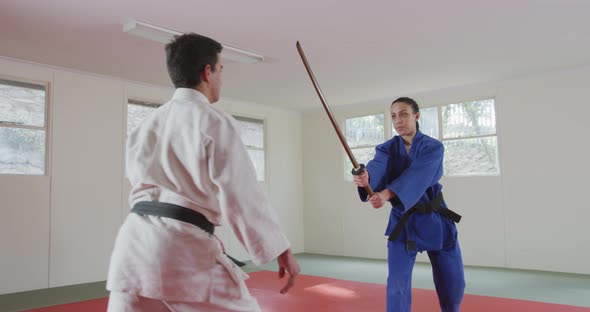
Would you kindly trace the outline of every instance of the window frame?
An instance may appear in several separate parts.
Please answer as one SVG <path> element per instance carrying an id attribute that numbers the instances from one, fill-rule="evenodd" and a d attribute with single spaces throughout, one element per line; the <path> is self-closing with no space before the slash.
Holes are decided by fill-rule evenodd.
<path id="1" fill-rule="evenodd" d="M 44 110 L 44 125 L 42 126 L 23 125 L 15 122 L 4 122 L 0 120 L 0 128 L 25 129 L 32 130 L 43 131 L 45 135 L 44 166 L 43 174 L 30 174 L 0 173 L 0 176 L 20 176 L 35 177 L 50 176 L 51 172 L 50 160 L 51 150 L 51 129 L 50 124 L 51 118 L 50 103 L 52 98 L 51 85 L 49 81 L 36 80 L 19 77 L 0 75 L 0 84 L 12 86 L 28 88 L 45 91 Z"/>
<path id="2" fill-rule="evenodd" d="M 268 163 L 269 163 L 267 155 L 268 155 L 268 141 L 267 137 L 268 133 L 267 126 L 268 126 L 266 118 L 259 116 L 255 116 L 246 114 L 236 113 L 231 113 L 232 117 L 237 121 L 242 121 L 262 124 L 263 128 L 263 138 L 262 143 L 263 141 L 263 147 L 261 148 L 244 144 L 247 150 L 253 150 L 262 151 L 264 154 L 264 175 L 263 180 L 257 180 L 257 182 L 267 183 L 269 179 L 269 168 Z"/>
<path id="3" fill-rule="evenodd" d="M 346 140 L 353 155 L 355 149 L 371 148 L 371 147 L 375 148 L 387 140 L 387 135 L 388 131 L 391 132 L 391 116 L 385 111 L 372 111 L 370 112 L 365 112 L 361 113 L 349 114 L 345 115 L 339 123 L 340 128 L 343 133 L 342 134 Z M 371 144 L 365 144 L 354 147 L 355 148 L 351 147 L 346 136 L 346 121 L 349 119 L 360 118 L 369 116 L 383 114 L 383 129 L 384 141 L 375 145 Z M 353 169 L 352 168 L 352 164 L 343 146 L 341 146 L 342 150 L 341 152 L 342 158 L 341 164 L 348 165 L 348 169 L 342 170 L 343 178 L 346 182 L 352 181 L 352 177 L 349 169 Z"/>
<path id="4" fill-rule="evenodd" d="M 496 137 L 497 158 L 498 172 L 493 174 L 480 174 L 482 173 L 468 175 L 464 174 L 452 175 L 447 175 L 443 173 L 443 177 L 448 178 L 459 178 L 482 177 L 500 177 L 502 172 L 501 168 L 499 138 L 498 132 L 497 105 L 495 96 L 490 96 L 488 97 L 481 97 L 473 99 L 462 100 L 454 102 L 450 102 L 433 106 L 433 107 L 437 107 L 438 122 L 439 134 L 440 138 L 436 138 L 444 145 L 444 141 L 452 141 L 472 139 Z M 468 102 L 486 101 L 487 100 L 493 100 L 493 104 L 495 117 L 495 134 L 477 135 L 444 139 L 443 124 L 443 107 L 448 105 L 461 104 Z"/>

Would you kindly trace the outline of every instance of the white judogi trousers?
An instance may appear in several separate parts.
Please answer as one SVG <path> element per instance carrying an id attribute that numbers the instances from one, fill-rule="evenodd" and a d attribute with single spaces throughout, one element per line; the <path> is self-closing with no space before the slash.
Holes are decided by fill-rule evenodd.
<path id="1" fill-rule="evenodd" d="M 193 312 L 197 311 L 202 312 L 226 312 L 230 311 L 234 312 L 259 312 L 261 311 L 255 299 L 249 295 L 238 301 L 232 300 L 226 303 L 222 306 L 208 303 L 186 302 L 180 302 L 157 300 L 126 293 L 118 292 L 112 292 L 109 297 L 108 312 Z"/>
<path id="2" fill-rule="evenodd" d="M 120 230 L 112 257 L 107 288 L 111 291 L 108 312 L 145 311 L 215 311 L 258 312 L 260 308 L 255 298 L 251 296 L 245 282 L 248 276 L 228 258 L 223 253 L 223 247 L 216 237 L 190 224 L 170 219 L 151 216 L 141 216 L 131 213 Z"/>

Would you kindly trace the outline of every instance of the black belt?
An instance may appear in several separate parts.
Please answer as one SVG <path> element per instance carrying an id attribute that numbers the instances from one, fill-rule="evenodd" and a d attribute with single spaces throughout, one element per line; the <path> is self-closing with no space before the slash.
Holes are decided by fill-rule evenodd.
<path id="1" fill-rule="evenodd" d="M 405 212 L 399 220 L 388 239 L 390 241 L 394 241 L 398 238 L 409 219 L 412 214 L 417 213 L 424 214 L 434 212 L 436 212 L 445 217 L 455 222 L 455 223 L 459 223 L 461 216 L 447 208 L 442 207 L 443 197 L 442 193 L 440 193 L 435 199 L 430 202 L 426 203 L 420 203 L 413 206 L 412 208 Z M 408 248 L 412 249 L 410 245 Z"/>
<path id="2" fill-rule="evenodd" d="M 151 201 L 153 202 L 143 201 L 135 204 L 131 211 L 132 212 L 141 215 L 149 215 L 173 219 L 195 225 L 213 236 L 214 233 L 214 225 L 202 214 L 194 210 L 180 206 L 168 203 Z M 226 254 L 230 260 L 240 267 L 246 264 Z"/>

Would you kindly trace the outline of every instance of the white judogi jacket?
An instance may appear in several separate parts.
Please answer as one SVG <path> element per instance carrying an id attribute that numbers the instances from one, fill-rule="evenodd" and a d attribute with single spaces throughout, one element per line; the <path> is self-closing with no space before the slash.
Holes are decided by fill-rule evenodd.
<path id="1" fill-rule="evenodd" d="M 129 136 L 127 146 L 127 176 L 133 187 L 129 199 L 131 206 L 140 201 L 155 201 L 171 203 L 198 211 L 215 225 L 221 225 L 223 220 L 227 221 L 255 264 L 264 264 L 274 259 L 290 246 L 280 228 L 273 210 L 270 206 L 266 195 L 256 180 L 256 174 L 232 117 L 209 103 L 208 99 L 197 90 L 180 88 L 175 91 L 173 98 L 150 115 Z M 107 288 L 112 291 L 128 292 L 155 299 L 185 301 L 215 301 L 215 292 L 221 289 L 231 295 L 239 296 L 247 275 L 225 257 L 219 240 L 193 225 L 171 219 L 148 216 L 141 216 L 131 213 L 119 231 L 111 259 Z"/>

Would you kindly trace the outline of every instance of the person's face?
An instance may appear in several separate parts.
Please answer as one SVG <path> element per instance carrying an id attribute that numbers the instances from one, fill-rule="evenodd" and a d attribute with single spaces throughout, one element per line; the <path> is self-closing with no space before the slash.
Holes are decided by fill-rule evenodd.
<path id="1" fill-rule="evenodd" d="M 404 102 L 397 102 L 391 106 L 391 117 L 393 126 L 399 135 L 403 136 L 412 135 L 417 131 L 416 127 L 416 123 L 419 119 L 419 113 L 414 113 L 412 109 L 411 105 Z"/>
<path id="2" fill-rule="evenodd" d="M 211 103 L 214 103 L 218 101 L 220 97 L 221 88 L 222 84 L 222 77 L 223 65 L 222 60 L 219 54 L 218 53 L 218 58 L 217 62 L 215 66 L 215 71 L 211 71 L 210 74 L 209 81 L 211 92 L 212 100 L 211 98 Z"/>

